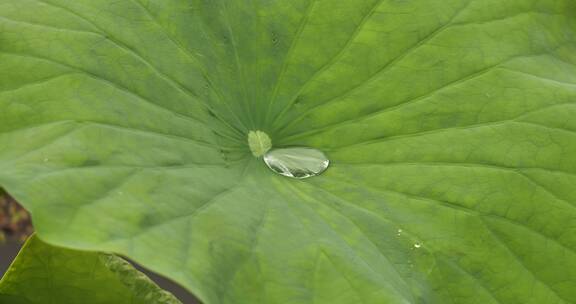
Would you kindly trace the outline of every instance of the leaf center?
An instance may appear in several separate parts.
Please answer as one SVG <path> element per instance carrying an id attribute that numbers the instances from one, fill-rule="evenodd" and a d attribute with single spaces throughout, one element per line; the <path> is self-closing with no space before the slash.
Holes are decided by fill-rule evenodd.
<path id="1" fill-rule="evenodd" d="M 262 131 L 257 130 L 255 131 L 250 131 L 248 135 L 248 142 L 250 149 L 252 153 L 255 157 L 260 157 L 270 150 L 272 146 L 272 142 L 270 138 L 266 133 Z"/>

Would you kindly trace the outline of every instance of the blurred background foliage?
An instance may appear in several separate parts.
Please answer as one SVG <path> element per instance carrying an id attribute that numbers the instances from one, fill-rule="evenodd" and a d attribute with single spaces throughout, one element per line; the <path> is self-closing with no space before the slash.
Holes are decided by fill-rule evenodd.
<path id="1" fill-rule="evenodd" d="M 9 241 L 24 242 L 33 231 L 30 214 L 11 197 L 4 191 L 0 188 L 0 244 Z"/>

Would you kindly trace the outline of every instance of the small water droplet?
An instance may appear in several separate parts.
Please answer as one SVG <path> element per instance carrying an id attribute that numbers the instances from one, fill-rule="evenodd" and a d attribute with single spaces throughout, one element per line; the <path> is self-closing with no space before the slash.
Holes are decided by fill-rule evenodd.
<path id="1" fill-rule="evenodd" d="M 272 150 L 265 154 L 264 160 L 268 167 L 275 172 L 281 175 L 293 178 L 302 179 L 319 175 L 327 169 L 329 165 L 329 161 L 324 153 L 316 149 L 305 147 L 292 147 Z"/>
<path id="2" fill-rule="evenodd" d="M 398 229 L 397 231 L 397 235 L 400 236 L 403 231 L 402 229 Z"/>
<path id="3" fill-rule="evenodd" d="M 421 248 L 421 244 L 419 243 L 415 243 L 414 246 L 414 248 Z"/>

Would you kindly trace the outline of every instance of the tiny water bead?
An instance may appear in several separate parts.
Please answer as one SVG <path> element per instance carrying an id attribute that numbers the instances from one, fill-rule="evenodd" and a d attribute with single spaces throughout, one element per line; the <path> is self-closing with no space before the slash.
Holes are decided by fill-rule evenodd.
<path id="1" fill-rule="evenodd" d="M 249 147 L 253 155 L 258 158 L 262 156 L 266 165 L 273 171 L 281 175 L 298 179 L 303 179 L 319 175 L 327 169 L 330 162 L 324 153 L 317 149 L 306 147 L 295 147 L 272 149 L 272 141 L 268 135 L 262 131 L 257 130 L 255 131 L 250 131 L 248 135 L 248 141 Z"/>

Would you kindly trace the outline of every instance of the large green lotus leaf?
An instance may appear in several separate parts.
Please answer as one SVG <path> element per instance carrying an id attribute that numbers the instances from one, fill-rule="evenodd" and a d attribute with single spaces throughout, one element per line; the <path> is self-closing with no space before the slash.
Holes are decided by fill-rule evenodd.
<path id="1" fill-rule="evenodd" d="M 0 183 L 30 210 L 40 236 L 49 242 L 70 247 L 118 252 L 180 283 L 206 303 L 347 303 L 523 303 L 576 303 L 576 17 L 576 3 L 571 0 L 25 0 L 0 0 Z M 332 166 L 321 175 L 300 181 L 276 175 L 250 153 L 247 136 L 249 130 L 266 131 L 275 147 L 310 146 L 325 152 Z"/>
<path id="2" fill-rule="evenodd" d="M 0 282 L 0 303 L 7 304 L 45 304 L 49 303 L 68 304 L 99 304 L 120 303 L 143 304 L 181 304 L 178 300 L 172 295 L 158 287 L 143 274 L 134 269 L 129 263 L 116 256 L 102 253 L 85 252 L 55 247 L 45 243 L 33 235 L 24 246 L 16 259 Z"/>

